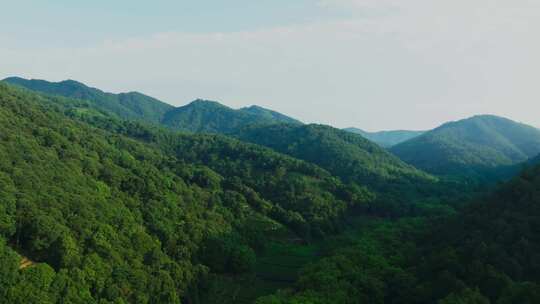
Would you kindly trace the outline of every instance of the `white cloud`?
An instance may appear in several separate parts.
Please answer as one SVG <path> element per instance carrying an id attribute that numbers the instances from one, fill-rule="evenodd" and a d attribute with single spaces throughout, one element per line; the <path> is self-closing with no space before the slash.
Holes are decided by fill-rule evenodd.
<path id="1" fill-rule="evenodd" d="M 428 128 L 441 121 L 486 112 L 505 115 L 540 125 L 534 110 L 538 110 L 537 72 L 540 68 L 539 52 L 540 4 L 534 1 L 466 0 L 403 0 L 326 0 L 319 5 L 348 5 L 359 11 L 359 16 L 346 20 L 244 32 L 197 34 L 169 32 L 131 39 L 112 40 L 86 48 L 39 48 L 17 47 L 17 43 L 2 43 L 0 69 L 3 75 L 20 74 L 24 76 L 57 80 L 72 78 L 112 91 L 139 90 L 175 104 L 183 104 L 197 97 L 217 99 L 235 107 L 257 102 L 308 121 L 331 123 L 338 126 L 353 125 L 366 128 Z M 378 11 L 364 19 L 363 14 L 367 8 Z"/>

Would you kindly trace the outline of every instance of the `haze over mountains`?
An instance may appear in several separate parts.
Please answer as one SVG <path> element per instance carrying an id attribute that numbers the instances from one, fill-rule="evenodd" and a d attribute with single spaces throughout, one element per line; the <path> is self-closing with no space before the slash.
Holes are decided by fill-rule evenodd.
<path id="1" fill-rule="evenodd" d="M 358 134 L 376 143 L 385 148 L 389 148 L 393 146 L 423 134 L 426 131 L 394 130 L 390 131 L 368 132 L 361 129 L 355 128 L 347 128 L 343 130 L 350 132 Z"/>

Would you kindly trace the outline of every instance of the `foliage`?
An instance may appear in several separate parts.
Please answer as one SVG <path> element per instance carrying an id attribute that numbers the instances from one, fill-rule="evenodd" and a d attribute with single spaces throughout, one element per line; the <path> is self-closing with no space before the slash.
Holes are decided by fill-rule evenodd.
<path id="1" fill-rule="evenodd" d="M 301 125 L 301 126 L 281 124 L 269 126 L 255 126 L 243 129 L 236 134 L 238 138 L 272 148 L 277 151 L 317 164 L 347 181 L 376 186 L 392 181 L 401 182 L 433 181 L 432 177 L 404 163 L 381 148 L 365 139 L 344 131 L 321 125 Z"/>
<path id="2" fill-rule="evenodd" d="M 177 303 L 182 297 L 196 303 L 198 284 L 204 281 L 209 271 L 237 273 L 251 271 L 264 234 L 286 225 L 308 239 L 311 234 L 323 235 L 339 228 L 340 218 L 351 205 L 364 203 L 372 197 L 365 189 L 348 187 L 319 167 L 277 153 L 268 149 L 217 136 L 180 134 L 131 122 L 118 120 L 94 108 L 92 103 L 33 94 L 0 83 L 0 241 L 2 265 L 0 293 L 9 303 L 55 303 L 59 301 L 78 303 L 134 302 L 139 303 Z M 38 264 L 18 271 L 22 254 Z M 214 260 L 207 253 L 219 249 L 225 261 Z"/>
<path id="3" fill-rule="evenodd" d="M 259 304 L 272 303 L 441 303 L 537 303 L 540 299 L 540 239 L 537 234 L 540 224 L 540 165 L 526 171 L 493 193 L 467 206 L 457 214 L 444 220 L 439 218 L 435 220 L 423 219 L 392 222 L 384 221 L 374 228 L 364 230 L 353 239 L 354 244 L 338 249 L 327 257 L 306 268 L 293 289 L 285 290 L 258 300 Z"/>
<path id="4" fill-rule="evenodd" d="M 418 213 L 423 203 L 417 204 L 419 198 L 433 197 L 437 201 L 440 193 L 450 193 L 449 188 L 454 187 L 446 181 L 439 181 L 432 176 L 406 164 L 377 145 L 355 134 L 323 125 L 296 125 L 280 124 L 278 125 L 254 126 L 243 128 L 234 135 L 239 139 L 268 147 L 274 150 L 317 165 L 327 170 L 332 174 L 339 177 L 346 183 L 366 186 L 377 195 L 376 201 L 368 206 L 366 211 L 374 214 L 392 217 Z"/>
<path id="5" fill-rule="evenodd" d="M 469 195 L 479 186 L 457 176 L 437 178 L 408 165 L 362 137 L 326 126 L 303 125 L 272 111 L 256 107 L 233 110 L 213 102 L 197 101 L 183 108 L 155 110 L 155 101 L 104 93 L 72 81 L 57 84 L 29 81 L 35 89 L 80 99 L 37 94 L 0 83 L 0 281 L 0 299 L 8 303 L 178 303 L 182 300 L 196 304 L 208 300 L 238 302 L 237 287 L 253 278 L 258 284 L 246 294 L 253 298 L 267 293 L 255 303 L 389 303 L 398 304 L 421 303 L 538 303 L 540 299 L 540 166 L 529 169 L 491 194 L 469 202 Z M 455 171 L 468 170 L 481 174 L 538 154 L 536 134 L 525 126 L 495 117 L 481 117 L 448 125 L 396 147 L 428 142 L 437 144 L 415 156 L 433 153 L 433 159 L 449 166 Z M 199 132 L 230 133 L 249 143 L 221 135 L 181 133 L 155 125 L 166 120 L 169 127 Z M 356 231 L 345 230 L 352 215 L 364 214 Z M 260 274 L 283 280 L 269 289 Z M 284 238 L 278 242 L 271 238 L 280 235 Z M 271 288 L 288 287 L 274 293 Z"/>

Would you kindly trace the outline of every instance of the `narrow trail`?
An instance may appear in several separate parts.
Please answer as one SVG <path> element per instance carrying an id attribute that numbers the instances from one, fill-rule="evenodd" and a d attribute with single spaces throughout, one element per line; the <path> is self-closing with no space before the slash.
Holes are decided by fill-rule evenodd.
<path id="1" fill-rule="evenodd" d="M 32 266 L 35 265 L 35 262 L 34 262 L 29 259 L 25 257 L 22 257 L 22 258 L 19 265 L 19 269 L 22 270 Z"/>

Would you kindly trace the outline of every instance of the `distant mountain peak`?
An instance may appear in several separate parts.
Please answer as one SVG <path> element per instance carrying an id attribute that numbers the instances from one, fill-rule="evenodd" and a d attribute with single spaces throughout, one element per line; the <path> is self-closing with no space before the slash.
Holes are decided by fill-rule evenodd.
<path id="1" fill-rule="evenodd" d="M 186 105 L 174 109 L 168 112 L 164 117 L 162 123 L 167 126 L 173 128 L 196 132 L 219 133 L 224 133 L 228 134 L 234 131 L 249 125 L 284 123 L 296 123 L 297 121 L 280 113 L 259 107 L 242 108 L 237 110 L 224 105 L 216 101 L 201 99 L 197 99 Z"/>
<path id="2" fill-rule="evenodd" d="M 197 99 L 184 106 L 184 107 L 193 106 L 210 106 L 217 107 L 230 108 L 226 106 L 217 101 L 210 100 L 204 99 L 199 99 L 201 98 Z"/>
<path id="3" fill-rule="evenodd" d="M 494 169 L 514 166 L 540 153 L 540 131 L 533 127 L 506 118 L 493 115 L 477 115 L 472 117 L 456 121 L 446 123 L 435 129 L 413 139 L 392 147 L 391 151 L 403 160 L 419 168 L 435 174 L 472 174 L 481 176 L 492 173 Z"/>
<path id="4" fill-rule="evenodd" d="M 9 76 L 11 77 L 7 77 L 1 80 L 3 81 L 1 82 L 21 81 L 23 81 L 28 80 L 21 77 L 15 76 Z"/>
<path id="5" fill-rule="evenodd" d="M 69 79 L 68 79 L 58 82 L 55 83 L 65 84 L 74 85 L 84 87 L 88 87 L 88 86 L 82 83 L 75 80 Z"/>
<path id="6" fill-rule="evenodd" d="M 257 105 L 253 105 L 246 107 L 239 109 L 239 111 L 242 111 L 248 113 L 253 114 L 270 119 L 272 119 L 283 123 L 298 124 L 303 124 L 302 122 L 298 120 L 280 113 Z"/>
<path id="7" fill-rule="evenodd" d="M 250 105 L 252 106 L 247 106 L 240 109 L 241 110 L 257 110 L 268 111 L 272 111 L 261 106 L 255 105 Z"/>
<path id="8" fill-rule="evenodd" d="M 370 140 L 385 148 L 389 148 L 398 144 L 404 142 L 413 138 L 419 136 L 425 132 L 425 131 L 396 130 L 372 132 L 365 131 L 361 129 L 352 127 L 343 130 L 353 133 L 358 134 L 365 138 Z"/>

